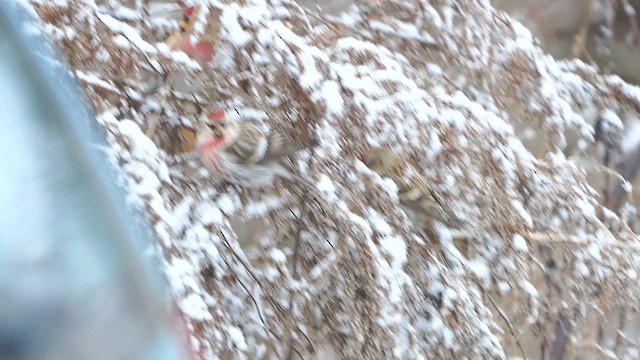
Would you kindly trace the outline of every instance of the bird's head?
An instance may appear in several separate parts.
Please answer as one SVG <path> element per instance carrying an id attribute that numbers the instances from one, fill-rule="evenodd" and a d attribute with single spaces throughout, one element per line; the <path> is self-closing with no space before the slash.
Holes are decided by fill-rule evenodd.
<path id="1" fill-rule="evenodd" d="M 228 120 L 224 112 L 220 111 L 214 111 L 209 113 L 206 118 L 199 121 L 198 129 L 196 139 L 196 145 L 199 151 L 205 149 L 215 149 L 223 147 L 233 141 L 236 136 L 236 132 L 232 122 Z"/>
<path id="2" fill-rule="evenodd" d="M 367 150 L 361 155 L 361 159 L 365 164 L 368 167 L 372 170 L 379 173 L 387 173 L 394 165 L 397 161 L 398 156 L 391 148 L 385 147 L 374 147 Z"/>

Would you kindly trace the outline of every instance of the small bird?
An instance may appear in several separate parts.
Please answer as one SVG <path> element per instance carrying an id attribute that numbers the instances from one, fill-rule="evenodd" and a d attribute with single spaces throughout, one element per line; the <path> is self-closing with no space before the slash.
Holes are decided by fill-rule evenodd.
<path id="1" fill-rule="evenodd" d="M 207 35 L 202 39 L 195 43 L 190 40 L 195 19 L 200 11 L 200 7 L 188 7 L 181 4 L 182 12 L 182 18 L 179 24 L 179 28 L 164 41 L 167 46 L 172 50 L 179 50 L 184 52 L 192 59 L 196 61 L 203 67 L 212 59 L 214 51 L 214 44 L 211 35 Z"/>
<path id="2" fill-rule="evenodd" d="M 311 182 L 297 174 L 290 163 L 290 157 L 302 150 L 314 146 L 316 142 L 298 145 L 287 139 L 285 135 L 279 132 L 264 129 L 260 123 L 251 120 L 237 121 L 230 121 L 222 111 L 213 111 L 198 127 L 196 137 L 196 151 L 206 169 L 212 174 L 231 183 L 246 187 L 255 188 L 269 187 L 273 186 L 277 178 L 281 178 L 310 187 Z"/>
<path id="3" fill-rule="evenodd" d="M 439 221 L 451 227 L 460 227 L 460 220 L 448 210 L 443 202 L 432 189 L 424 178 L 415 167 L 401 157 L 389 147 L 374 147 L 366 151 L 362 157 L 363 162 L 373 171 L 381 176 L 391 178 L 398 188 L 398 197 L 402 208 L 414 224 L 421 227 L 431 237 L 435 235 L 433 228 L 433 221 Z"/>

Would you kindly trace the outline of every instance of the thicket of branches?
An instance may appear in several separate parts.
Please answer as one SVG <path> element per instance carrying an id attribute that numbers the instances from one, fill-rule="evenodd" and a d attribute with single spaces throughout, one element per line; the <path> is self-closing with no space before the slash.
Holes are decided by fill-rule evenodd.
<path id="1" fill-rule="evenodd" d="M 598 351 L 601 357 L 634 358 L 640 349 L 627 325 L 637 305 L 639 245 L 630 225 L 638 221 L 633 205 L 605 208 L 604 189 L 619 181 L 603 158 L 621 157 L 619 144 L 627 119 L 639 116 L 640 96 L 638 89 L 578 61 L 556 61 L 544 54 L 526 29 L 483 1 L 391 0 L 359 5 L 340 17 L 333 18 L 304 10 L 291 1 L 184 1 L 198 9 L 189 36 L 214 43 L 213 59 L 202 65 L 167 46 L 166 39 L 178 30 L 179 6 L 162 8 L 146 0 L 116 1 L 84 0 L 30 1 L 25 5 L 37 15 L 42 30 L 59 48 L 83 88 L 110 145 L 109 153 L 136 205 L 146 211 L 169 282 L 173 303 L 187 325 L 190 345 L 201 358 L 308 358 L 312 356 L 368 359 L 533 357 L 543 351 L 550 357 Z M 274 189 L 255 191 L 218 184 L 185 155 L 193 144 L 193 125 L 200 113 L 215 109 L 261 118 L 295 138 L 318 137 L 319 147 L 297 159 L 299 170 L 317 184 L 317 193 L 304 193 L 295 184 L 283 183 Z M 358 157 L 367 146 L 387 144 L 414 162 L 464 223 L 457 233 L 441 227 L 439 240 L 430 242 L 415 233 L 398 203 L 393 185 L 363 166 Z M 267 224 L 256 246 L 242 248 L 228 220 L 239 222 L 257 219 Z M 538 146 L 535 157 L 529 144 Z"/>

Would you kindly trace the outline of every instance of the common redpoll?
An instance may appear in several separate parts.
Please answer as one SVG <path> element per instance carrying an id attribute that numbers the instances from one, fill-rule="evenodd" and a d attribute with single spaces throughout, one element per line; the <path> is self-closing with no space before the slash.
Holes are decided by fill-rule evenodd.
<path id="1" fill-rule="evenodd" d="M 259 123 L 250 120 L 238 121 L 230 121 L 223 112 L 217 111 L 209 114 L 207 119 L 199 125 L 196 137 L 196 150 L 205 168 L 212 174 L 232 183 L 247 187 L 256 188 L 273 186 L 276 178 L 281 178 L 307 186 L 311 186 L 310 182 L 299 175 L 293 170 L 289 161 L 291 156 L 314 144 L 296 145 L 279 132 L 266 130 Z"/>
<path id="2" fill-rule="evenodd" d="M 192 59 L 198 62 L 201 66 L 205 66 L 212 58 L 214 49 L 214 42 L 210 39 L 205 39 L 211 36 L 207 36 L 196 43 L 193 43 L 190 38 L 192 33 L 193 23 L 200 9 L 199 7 L 190 7 L 182 6 L 182 18 L 179 24 L 179 28 L 165 40 L 165 44 L 172 50 L 179 50 L 184 52 Z"/>
<path id="3" fill-rule="evenodd" d="M 413 223 L 428 231 L 431 237 L 433 233 L 433 221 L 437 220 L 451 227 L 459 227 L 459 221 L 446 207 L 443 201 L 439 198 L 416 168 L 397 154 L 392 149 L 384 147 L 375 147 L 366 151 L 362 158 L 365 164 L 373 171 L 384 177 L 391 178 L 398 188 L 398 197 L 402 208 Z"/>

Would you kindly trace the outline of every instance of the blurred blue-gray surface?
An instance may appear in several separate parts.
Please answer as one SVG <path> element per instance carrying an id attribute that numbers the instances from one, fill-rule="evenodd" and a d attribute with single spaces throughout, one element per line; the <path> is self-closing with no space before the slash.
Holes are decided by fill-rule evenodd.
<path id="1" fill-rule="evenodd" d="M 35 34 L 19 15 L 12 1 L 0 1 L 0 80 L 0 269 L 0 359 L 177 359 L 177 343 L 166 325 L 162 300 L 162 283 L 151 262 L 141 254 L 149 244 L 146 229 L 126 207 L 123 195 L 109 169 L 99 129 L 71 78 L 69 71 Z"/>

